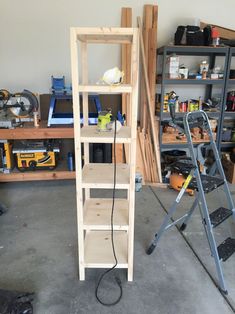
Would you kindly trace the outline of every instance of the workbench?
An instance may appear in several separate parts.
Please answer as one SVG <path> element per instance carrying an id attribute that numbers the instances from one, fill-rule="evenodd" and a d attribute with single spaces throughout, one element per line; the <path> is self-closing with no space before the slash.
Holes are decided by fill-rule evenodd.
<path id="1" fill-rule="evenodd" d="M 26 123 L 23 127 L 19 127 L 12 129 L 0 129 L 0 139 L 11 140 L 23 140 L 56 139 L 74 139 L 74 131 L 72 126 L 67 126 L 55 127 L 47 128 L 47 121 L 41 121 L 39 127 L 34 127 L 33 123 Z M 55 170 L 50 171 L 44 170 L 40 170 L 25 172 L 20 172 L 14 169 L 10 174 L 0 173 L 0 182 L 28 181 L 47 180 L 52 180 L 75 179 L 75 171 L 69 171 L 64 167 L 59 165 Z"/>

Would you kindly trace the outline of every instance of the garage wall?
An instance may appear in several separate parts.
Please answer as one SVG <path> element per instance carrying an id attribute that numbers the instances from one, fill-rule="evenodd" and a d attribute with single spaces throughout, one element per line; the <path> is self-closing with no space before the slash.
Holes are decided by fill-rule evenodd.
<path id="1" fill-rule="evenodd" d="M 48 93 L 50 86 L 50 75 L 65 75 L 67 83 L 70 83 L 69 26 L 120 26 L 121 12 L 121 6 L 128 6 L 133 8 L 133 20 L 136 26 L 136 16 L 142 14 L 143 5 L 147 3 L 159 5 L 159 15 L 158 46 L 166 44 L 173 40 L 173 35 L 177 25 L 182 24 L 193 24 L 196 18 L 226 27 L 235 29 L 235 21 L 234 17 L 235 5 L 234 0 L 225 0 L 216 2 L 212 0 L 179 0 L 175 1 L 161 0 L 157 2 L 130 0 L 98 0 L 59 0 L 55 1 L 45 0 L 22 0 L 18 1 L 12 0 L 0 0 L 0 10 L 1 14 L 0 23 L 0 88 L 6 88 L 12 91 L 16 91 L 25 88 L 42 93 Z M 120 52 L 118 48 L 114 46 L 110 47 L 108 51 L 102 47 L 92 46 L 92 52 L 90 49 L 91 65 L 89 70 L 92 81 L 96 82 L 105 69 L 119 64 Z"/>

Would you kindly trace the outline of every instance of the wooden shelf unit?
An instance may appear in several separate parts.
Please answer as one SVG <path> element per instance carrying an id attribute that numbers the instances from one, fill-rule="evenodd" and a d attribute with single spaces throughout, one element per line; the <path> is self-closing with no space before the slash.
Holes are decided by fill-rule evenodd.
<path id="1" fill-rule="evenodd" d="M 121 143 L 129 145 L 129 152 L 127 158 L 127 164 L 116 164 L 116 188 L 127 190 L 127 198 L 115 199 L 114 214 L 114 240 L 118 263 L 117 268 L 127 268 L 129 281 L 133 281 L 133 260 L 134 226 L 135 188 L 136 139 L 138 92 L 139 39 L 138 28 L 71 28 L 71 59 L 73 94 L 73 100 L 75 151 L 77 214 L 78 229 L 79 275 L 80 280 L 85 280 L 85 269 L 90 267 L 95 268 L 108 268 L 113 266 L 115 262 L 111 242 L 111 221 L 112 199 L 96 198 L 91 198 L 89 189 L 113 189 L 114 183 L 114 164 L 89 164 L 89 143 L 114 143 L 114 133 L 98 132 L 95 126 L 88 126 L 88 93 L 93 92 L 111 94 L 130 94 L 130 101 L 128 105 L 130 109 L 130 120 L 127 126 L 121 128 L 116 137 L 116 144 Z M 129 83 L 116 86 L 102 85 L 89 85 L 88 76 L 88 65 L 87 46 L 90 43 L 121 44 L 131 44 L 131 78 Z M 84 125 L 80 126 L 80 95 L 82 95 L 82 106 L 84 121 Z M 82 142 L 84 146 L 84 164 L 82 168 L 81 149 Z M 79 82 L 79 64 L 81 68 L 81 82 Z M 80 47 L 80 56 L 78 53 L 78 43 Z M 81 58 L 81 63 L 77 62 L 79 57 Z"/>
<path id="2" fill-rule="evenodd" d="M 67 139 L 74 138 L 74 131 L 73 127 L 69 126 L 54 127 L 48 128 L 46 121 L 41 121 L 39 127 L 34 127 L 33 123 L 25 123 L 23 127 L 19 127 L 12 129 L 0 129 L 0 140 L 28 140 L 51 139 Z M 0 173 L 0 182 L 30 181 L 47 180 L 68 180 L 75 179 L 75 171 L 71 171 L 65 170 L 59 167 L 51 171 L 43 170 L 20 172 L 18 170 L 14 170 L 10 173 Z"/>

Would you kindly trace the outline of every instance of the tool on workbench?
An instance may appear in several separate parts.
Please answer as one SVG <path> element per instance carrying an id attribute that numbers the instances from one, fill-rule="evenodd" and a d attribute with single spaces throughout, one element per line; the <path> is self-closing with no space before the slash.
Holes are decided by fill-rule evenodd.
<path id="1" fill-rule="evenodd" d="M 53 125 L 68 125 L 73 124 L 72 101 L 71 87 L 66 87 L 65 82 L 65 78 L 64 76 L 60 78 L 56 78 L 52 76 L 51 78 L 52 82 L 50 102 L 49 109 L 47 126 L 49 127 Z M 88 95 L 88 100 L 94 103 L 96 108 L 96 112 L 89 112 L 88 118 L 89 124 L 97 124 L 98 114 L 101 110 L 101 103 L 98 95 L 94 94 L 95 95 Z M 68 101 L 71 105 L 71 112 L 57 112 L 56 107 L 59 101 Z M 80 122 L 83 123 L 83 115 L 81 112 L 80 118 Z"/>
<path id="2" fill-rule="evenodd" d="M 52 141 L 22 141 L 15 144 L 14 143 L 13 152 L 15 159 L 17 169 L 22 172 L 26 171 L 39 170 L 51 170 L 55 169 L 57 165 L 58 155 L 60 150 L 57 144 Z"/>
<path id="3" fill-rule="evenodd" d="M 188 147 L 190 154 L 191 162 L 188 166 L 189 173 L 182 186 L 181 189 L 169 210 L 160 228 L 158 233 L 156 233 L 153 241 L 147 250 L 147 254 L 151 254 L 154 250 L 163 233 L 171 227 L 181 222 L 182 224 L 180 228 L 181 231 L 185 230 L 188 222 L 198 205 L 199 207 L 201 217 L 211 252 L 212 256 L 214 259 L 219 282 L 219 287 L 222 292 L 227 294 L 227 289 L 224 278 L 221 262 L 227 260 L 235 251 L 235 238 L 229 237 L 225 240 L 217 247 L 213 229 L 223 222 L 232 215 L 235 220 L 235 208 L 221 162 L 219 153 L 214 140 L 208 117 L 205 112 L 201 110 L 187 113 L 184 118 L 175 120 L 179 127 L 183 129 L 187 139 Z M 200 168 L 198 164 L 198 158 L 195 153 L 194 145 L 190 130 L 196 126 L 208 133 L 211 142 L 203 144 L 209 149 L 213 151 L 215 162 L 208 175 L 200 172 Z M 219 187 L 223 187 L 227 202 L 228 208 L 220 207 L 211 212 L 210 213 L 205 194 L 215 190 L 219 192 Z M 195 191 L 195 199 L 191 208 L 186 214 L 174 221 L 172 217 L 176 211 L 185 192 L 188 188 Z M 213 175 L 218 172 L 218 175 Z"/>
<path id="4" fill-rule="evenodd" d="M 26 89 L 19 93 L 15 93 L 13 94 L 8 91 L 4 89 L 0 89 L 0 128 L 13 128 L 26 122 L 33 122 L 33 112 L 38 111 L 39 109 L 39 103 L 36 95 Z"/>

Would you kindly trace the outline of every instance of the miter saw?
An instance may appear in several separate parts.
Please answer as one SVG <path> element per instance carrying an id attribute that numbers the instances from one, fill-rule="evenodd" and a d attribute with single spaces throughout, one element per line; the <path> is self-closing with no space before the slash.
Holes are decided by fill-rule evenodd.
<path id="1" fill-rule="evenodd" d="M 39 103 L 37 97 L 33 93 L 26 89 L 19 93 L 12 94 L 8 90 L 4 89 L 0 89 L 0 128 L 13 128 L 20 125 L 25 122 L 33 121 L 33 112 L 38 111 L 39 107 Z"/>

